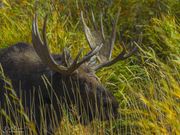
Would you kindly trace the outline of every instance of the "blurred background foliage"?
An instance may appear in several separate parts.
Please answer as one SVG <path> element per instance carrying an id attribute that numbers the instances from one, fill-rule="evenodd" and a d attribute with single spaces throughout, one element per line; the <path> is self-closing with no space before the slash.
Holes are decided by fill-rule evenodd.
<path id="1" fill-rule="evenodd" d="M 127 60 L 119 62 L 111 67 L 103 69 L 97 73 L 103 83 L 108 89 L 112 91 L 117 98 L 120 104 L 120 110 L 121 118 L 110 124 L 108 124 L 104 127 L 98 126 L 90 126 L 84 129 L 80 126 L 74 129 L 69 124 L 61 125 L 61 127 L 65 133 L 69 132 L 74 133 L 89 134 L 93 133 L 102 134 L 158 134 L 180 134 L 180 48 L 180 0 L 39 0 L 36 5 L 36 11 L 39 15 L 39 26 L 41 28 L 45 14 L 49 14 L 47 33 L 48 41 L 51 51 L 55 53 L 60 53 L 65 46 L 69 48 L 74 56 L 76 55 L 79 49 L 84 47 L 85 51 L 89 50 L 88 44 L 85 38 L 82 28 L 82 23 L 80 17 L 80 12 L 83 11 L 87 22 L 91 27 L 91 12 L 93 12 L 98 23 L 100 24 L 100 13 L 103 13 L 103 21 L 107 35 L 111 31 L 113 19 L 116 15 L 117 11 L 121 9 L 117 30 L 117 37 L 113 55 L 116 56 L 122 49 L 120 45 L 123 42 L 127 44 L 138 41 L 138 39 L 142 32 L 142 43 L 140 44 L 134 43 L 138 46 L 139 50 L 133 57 Z M 31 30 L 32 20 L 35 10 L 35 0 L 1 0 L 0 5 L 0 48 L 7 47 L 18 42 L 24 42 L 31 43 Z M 96 129 L 103 132 L 97 132 L 92 129 L 96 127 Z M 70 131 L 64 130 L 69 126 Z"/>

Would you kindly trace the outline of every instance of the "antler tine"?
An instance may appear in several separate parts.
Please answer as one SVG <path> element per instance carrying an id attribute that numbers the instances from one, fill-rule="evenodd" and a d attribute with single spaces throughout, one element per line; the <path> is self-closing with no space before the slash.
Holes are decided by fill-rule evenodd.
<path id="1" fill-rule="evenodd" d="M 111 59 L 113 47 L 114 47 L 114 43 L 116 38 L 116 29 L 119 18 L 120 13 L 120 9 L 119 8 L 116 19 L 113 25 L 111 36 L 110 41 L 110 48 L 109 59 Z"/>
<path id="2" fill-rule="evenodd" d="M 93 11 L 91 11 L 92 16 L 92 20 L 93 24 L 95 30 L 98 31 L 98 30 L 95 19 Z"/>
<path id="3" fill-rule="evenodd" d="M 70 59 L 71 57 L 69 52 L 67 48 L 66 47 L 63 49 L 62 58 L 62 62 L 66 63 L 65 64 L 65 66 L 69 67 L 70 65 Z"/>
<path id="4" fill-rule="evenodd" d="M 45 16 L 45 18 L 44 18 L 43 31 L 42 31 L 42 34 L 43 34 L 43 42 L 44 42 L 44 44 L 45 44 L 48 50 L 49 50 L 47 46 L 47 39 L 46 39 L 46 26 L 47 26 L 47 17 L 48 17 L 48 15 Z M 37 26 L 37 24 L 36 25 Z M 37 30 L 39 30 L 37 29 Z M 38 28 L 38 27 L 37 27 Z M 40 36 L 39 37 L 40 37 Z"/>
<path id="5" fill-rule="evenodd" d="M 78 61 L 81 55 L 83 50 L 85 49 L 83 48 L 81 48 L 81 49 L 78 53 L 75 59 L 74 60 L 72 65 L 77 64 Z"/>
<path id="6" fill-rule="evenodd" d="M 101 34 L 104 41 L 105 39 L 104 29 L 103 22 L 103 16 L 101 12 L 100 16 L 101 20 Z"/>
<path id="7" fill-rule="evenodd" d="M 105 39 L 105 34 L 104 33 L 103 22 L 102 18 L 103 16 L 101 12 L 100 16 L 101 20 L 101 33 L 100 33 L 102 38 L 103 38 L 104 41 Z M 95 19 L 93 11 L 92 13 L 91 11 L 92 15 L 92 20 L 94 28 L 97 33 L 99 32 L 98 29 Z"/>
<path id="8" fill-rule="evenodd" d="M 95 44 L 94 38 L 89 28 L 85 22 L 83 15 L 83 13 L 81 10 L 81 19 L 83 24 L 84 30 L 85 35 L 89 45 L 91 49 L 92 49 L 96 47 L 96 42 Z"/>
<path id="9" fill-rule="evenodd" d="M 89 54 L 85 56 L 84 57 L 79 63 L 80 64 L 81 64 L 86 61 L 90 60 L 90 58 L 99 52 L 103 45 L 102 43 L 101 45 L 95 47 L 97 48 L 93 48 L 95 49 L 91 50 Z"/>
<path id="10" fill-rule="evenodd" d="M 62 73 L 66 71 L 66 68 L 63 66 L 58 65 L 55 61 L 50 54 L 49 49 L 47 45 L 46 34 L 46 29 L 47 15 L 45 18 L 43 28 L 43 42 L 42 40 L 39 33 L 37 22 L 37 14 L 35 14 L 35 18 L 34 19 L 32 29 L 33 27 L 32 34 L 32 40 L 34 48 L 38 55 L 44 63 L 45 63 L 51 68 L 54 70 Z"/>
<path id="11" fill-rule="evenodd" d="M 126 54 L 126 52 L 125 48 L 124 43 L 122 45 L 123 49 L 121 53 L 116 57 L 113 59 L 106 62 L 100 64 L 93 69 L 96 71 L 103 67 L 107 67 L 112 65 L 116 63 L 121 60 L 127 59 L 127 58 L 132 56 L 137 50 L 138 49 L 136 45 L 130 52 Z"/>
<path id="12" fill-rule="evenodd" d="M 98 53 L 102 46 L 102 45 L 96 47 L 92 50 L 91 51 L 88 55 L 86 55 L 78 62 L 77 62 L 79 58 L 82 51 L 83 50 L 80 50 L 74 61 L 70 67 L 69 68 L 69 72 L 72 72 L 76 69 L 81 65 L 87 61 L 89 61 L 91 57 Z"/>

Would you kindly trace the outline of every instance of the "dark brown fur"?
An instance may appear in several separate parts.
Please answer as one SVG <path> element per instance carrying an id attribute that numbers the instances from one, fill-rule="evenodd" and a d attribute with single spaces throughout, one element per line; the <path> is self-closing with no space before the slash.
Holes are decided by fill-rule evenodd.
<path id="1" fill-rule="evenodd" d="M 93 73 L 89 67 L 84 64 L 77 69 L 73 74 L 67 76 L 53 71 L 46 66 L 42 62 L 34 50 L 32 46 L 24 43 L 18 43 L 8 48 L 4 49 L 0 51 L 0 62 L 3 68 L 4 72 L 7 77 L 11 79 L 13 87 L 19 98 L 21 98 L 24 107 L 27 112 L 31 107 L 33 96 L 34 96 L 35 108 L 34 112 L 31 112 L 34 116 L 33 120 L 35 120 L 38 128 L 40 127 L 41 118 L 40 109 L 40 96 L 47 108 L 46 113 L 46 120 L 49 127 L 51 123 L 51 115 L 56 115 L 58 122 L 61 121 L 62 115 L 62 111 L 60 106 L 64 106 L 67 110 L 71 111 L 74 106 L 77 110 L 77 114 L 78 118 L 82 124 L 87 124 L 95 118 L 102 120 L 107 120 L 117 115 L 118 103 L 113 95 L 107 90 L 102 85 L 98 79 Z M 5 83 L 1 77 L 0 84 L 0 104 L 3 109 L 4 105 L 5 99 L 4 95 L 7 91 L 4 87 Z M 63 64 L 61 59 L 61 55 L 52 55 L 58 64 Z M 46 76 L 46 77 L 52 85 L 47 87 L 43 81 L 42 76 Z M 50 114 L 54 111 L 49 110 L 54 109 L 56 113 L 54 114 Z M 57 126 L 59 124 L 57 121 Z"/>

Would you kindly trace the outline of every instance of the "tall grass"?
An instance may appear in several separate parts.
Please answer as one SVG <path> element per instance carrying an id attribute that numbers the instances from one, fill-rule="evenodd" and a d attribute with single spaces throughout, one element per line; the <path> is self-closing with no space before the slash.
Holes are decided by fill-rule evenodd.
<path id="1" fill-rule="evenodd" d="M 178 0 L 166 0 L 162 1 L 156 0 L 148 0 L 144 1 L 136 0 L 113 0 L 115 1 L 108 0 L 96 1 L 75 0 L 60 1 L 52 0 L 45 1 L 41 0 L 38 7 L 39 19 L 39 25 L 42 26 L 42 20 L 45 13 L 50 13 L 49 18 L 47 32 L 48 41 L 52 52 L 59 53 L 65 46 L 69 48 L 74 56 L 82 46 L 83 46 L 87 52 L 89 49 L 82 30 L 80 18 L 80 11 L 83 10 L 87 16 L 90 16 L 90 11 L 93 10 L 98 22 L 98 17 L 100 13 L 99 9 L 102 9 L 104 15 L 106 30 L 107 34 L 111 30 L 110 25 L 111 18 L 115 16 L 116 11 L 121 7 L 121 14 L 117 30 L 118 36 L 113 55 L 116 56 L 121 50 L 121 41 L 128 43 L 135 40 L 136 41 L 139 36 L 139 32 L 143 32 L 143 39 L 142 44 L 136 44 L 139 49 L 135 56 L 127 60 L 119 62 L 112 66 L 101 70 L 97 74 L 105 86 L 114 93 L 120 104 L 119 112 L 120 114 L 120 118 L 114 121 L 104 122 L 95 121 L 90 124 L 91 125 L 83 126 L 74 122 L 72 117 L 73 122 L 69 123 L 69 117 L 67 113 L 64 118 L 57 133 L 58 134 L 82 134 L 86 135 L 96 134 L 100 135 L 107 134 L 180 134 L 180 54 L 180 8 Z M 30 0 L 10 1 L 2 0 L 3 6 L 0 7 L 0 47 L 3 48 L 20 41 L 31 43 L 31 31 L 32 19 L 34 11 L 34 1 Z M 34 133 L 33 124 L 29 124 L 28 128 Z M 1 113 L 0 118 L 5 115 L 8 117 L 2 110 Z M 24 112 L 22 108 L 20 112 Z M 65 108 L 63 113 L 66 113 Z"/>

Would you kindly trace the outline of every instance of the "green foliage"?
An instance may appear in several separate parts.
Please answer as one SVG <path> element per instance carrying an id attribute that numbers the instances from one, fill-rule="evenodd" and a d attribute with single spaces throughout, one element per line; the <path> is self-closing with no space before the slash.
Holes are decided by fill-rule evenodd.
<path id="1" fill-rule="evenodd" d="M 84 10 L 87 20 L 91 20 L 87 16 L 91 16 L 91 11 L 94 12 L 97 22 L 100 23 L 99 15 L 101 10 L 104 15 L 104 21 L 107 33 L 111 30 L 110 26 L 112 17 L 115 17 L 117 10 L 121 7 L 121 13 L 117 31 L 118 34 L 113 56 L 116 56 L 121 50 L 120 45 L 122 41 L 129 43 L 131 41 L 136 41 L 139 37 L 139 33 L 143 32 L 143 39 L 142 44 L 135 44 L 139 47 L 139 51 L 132 58 L 117 63 L 111 67 L 105 68 L 97 73 L 103 84 L 111 90 L 117 98 L 120 104 L 120 108 L 119 110 L 121 117 L 115 121 L 105 122 L 94 122 L 90 125 L 86 127 L 79 125 L 71 125 L 65 118 L 60 126 L 60 131 L 66 134 L 143 134 L 180 134 L 180 75 L 180 4 L 179 0 L 93 0 L 49 0 L 47 1 L 43 0 L 39 2 L 37 10 L 39 15 L 39 26 L 42 26 L 43 16 L 47 13 L 49 13 L 49 18 L 48 22 L 47 35 L 50 47 L 53 52 L 59 53 L 65 46 L 69 48 L 73 54 L 75 56 L 80 48 L 85 47 L 85 52 L 89 49 L 82 30 L 80 16 L 80 11 Z M 18 1 L 2 0 L 3 6 L 0 7 L 0 48 L 8 47 L 10 45 L 21 41 L 31 43 L 31 31 L 32 19 L 34 12 L 34 0 L 22 0 Z"/>
<path id="2" fill-rule="evenodd" d="M 157 54 L 161 59 L 164 58 L 164 59 L 170 57 L 174 56 L 176 57 L 179 53 L 180 55 L 180 28 L 179 24 L 175 22 L 175 18 L 174 18 L 170 16 L 164 16 L 160 19 L 154 18 L 151 20 L 151 24 L 146 27 L 146 31 L 148 40 L 146 41 L 150 44 L 148 45 L 151 46 L 156 50 Z"/>

